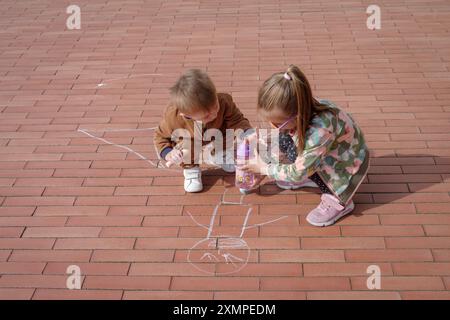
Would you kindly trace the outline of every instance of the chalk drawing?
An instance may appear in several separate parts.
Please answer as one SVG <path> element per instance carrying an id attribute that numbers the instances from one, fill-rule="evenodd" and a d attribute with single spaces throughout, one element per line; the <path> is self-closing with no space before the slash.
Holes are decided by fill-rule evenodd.
<path id="1" fill-rule="evenodd" d="M 267 221 L 259 224 L 248 225 L 248 221 L 252 212 L 252 204 L 248 203 L 244 203 L 245 195 L 241 195 L 239 202 L 224 201 L 227 190 L 226 188 L 218 204 L 214 208 L 208 226 L 198 223 L 190 212 L 188 214 L 195 224 L 207 230 L 206 237 L 197 242 L 189 249 L 187 261 L 198 270 L 208 274 L 229 274 L 238 272 L 244 268 L 248 263 L 251 250 L 244 238 L 245 231 L 249 229 L 258 227 L 278 221 L 288 216 L 282 216 L 276 219 Z M 213 232 L 215 222 L 220 206 L 233 205 L 247 210 L 243 218 L 243 222 L 238 235 L 214 235 Z M 78 129 L 78 131 L 89 137 L 97 140 L 109 145 L 123 149 L 135 155 L 147 163 L 152 167 L 164 170 L 176 171 L 180 170 L 167 168 L 159 159 L 157 163 L 152 161 L 142 154 L 125 145 L 115 143 L 107 139 L 95 135 L 93 132 L 114 132 L 137 131 L 151 131 L 156 129 L 155 126 L 150 128 L 89 130 L 87 129 Z M 216 264 L 225 264 L 224 269 L 216 270 Z"/>
<path id="2" fill-rule="evenodd" d="M 229 202 L 224 200 L 227 190 L 225 189 L 220 201 L 215 207 L 212 213 L 209 226 L 203 225 L 197 222 L 191 213 L 187 211 L 188 214 L 197 225 L 207 230 L 207 234 L 205 238 L 197 242 L 189 249 L 187 261 L 198 270 L 208 274 L 221 275 L 236 273 L 243 269 L 248 264 L 251 249 L 243 237 L 246 230 L 275 222 L 288 217 L 284 216 L 258 224 L 248 225 L 248 221 L 252 211 L 252 204 L 248 203 L 244 203 L 244 199 L 245 195 L 241 195 L 239 202 Z M 234 205 L 247 208 L 239 236 L 225 235 L 218 235 L 212 236 L 214 227 L 214 224 L 219 208 L 224 205 Z M 225 267 L 219 269 L 214 268 L 218 263 Z"/>
<path id="3" fill-rule="evenodd" d="M 114 82 L 118 80 L 126 80 L 131 79 L 144 77 L 159 76 L 163 76 L 163 74 L 155 73 L 150 73 L 148 74 L 141 74 L 130 76 L 126 76 L 115 78 L 107 79 L 97 84 L 97 88 L 106 87 L 109 83 Z"/>

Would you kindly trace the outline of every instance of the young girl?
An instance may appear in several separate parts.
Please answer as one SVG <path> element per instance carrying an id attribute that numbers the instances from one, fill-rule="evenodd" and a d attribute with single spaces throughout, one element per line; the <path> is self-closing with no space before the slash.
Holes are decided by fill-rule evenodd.
<path id="1" fill-rule="evenodd" d="M 314 226 L 329 226 L 354 209 L 352 198 L 368 172 L 369 164 L 369 152 L 362 133 L 352 117 L 330 101 L 314 98 L 308 80 L 298 67 L 291 65 L 286 72 L 276 73 L 266 80 L 259 91 L 258 102 L 258 112 L 275 128 L 280 129 L 280 149 L 293 163 L 288 164 L 276 163 L 268 164 L 258 156 L 257 160 L 242 167 L 243 170 L 263 174 L 275 179 L 280 187 L 292 189 L 311 184 L 311 180 L 319 187 L 322 193 L 320 205 L 308 214 L 307 221 Z"/>

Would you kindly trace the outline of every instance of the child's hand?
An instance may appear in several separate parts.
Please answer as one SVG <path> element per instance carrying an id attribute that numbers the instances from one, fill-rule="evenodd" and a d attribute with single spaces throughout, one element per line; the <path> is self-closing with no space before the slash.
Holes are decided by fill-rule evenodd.
<path id="1" fill-rule="evenodd" d="M 268 166 L 263 160 L 259 158 L 255 161 L 251 161 L 248 164 L 240 166 L 239 168 L 244 171 L 249 172 L 256 174 L 267 175 L 268 173 Z"/>
<path id="2" fill-rule="evenodd" d="M 260 185 L 263 180 L 264 180 L 265 176 L 263 175 L 256 174 L 255 177 L 253 185 L 251 187 L 252 189 L 255 188 Z"/>
<path id="3" fill-rule="evenodd" d="M 256 174 L 267 175 L 268 171 L 268 165 L 259 155 L 259 154 L 255 148 L 254 153 L 254 157 L 245 164 L 238 167 L 242 170 Z M 248 142 L 247 140 L 246 143 Z"/>
<path id="4" fill-rule="evenodd" d="M 166 166 L 169 167 L 173 165 L 174 164 L 181 164 L 183 160 L 183 152 L 182 150 L 174 149 L 168 153 L 165 158 L 166 162 Z"/>

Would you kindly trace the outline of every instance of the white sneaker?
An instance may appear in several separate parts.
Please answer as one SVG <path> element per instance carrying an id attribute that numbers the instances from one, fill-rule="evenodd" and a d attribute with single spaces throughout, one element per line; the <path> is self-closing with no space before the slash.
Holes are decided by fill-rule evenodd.
<path id="1" fill-rule="evenodd" d="M 184 182 L 184 188 L 186 192 L 190 192 L 190 193 L 202 191 L 203 187 L 201 175 L 201 169 L 198 167 L 192 167 L 194 168 L 184 169 L 183 174 L 185 179 Z"/>
<path id="2" fill-rule="evenodd" d="M 309 179 L 306 179 L 300 182 L 294 182 L 294 183 L 278 180 L 280 181 L 276 181 L 276 185 L 280 188 L 286 190 L 294 190 L 305 187 L 314 187 L 312 188 L 318 187 L 316 183 Z"/>

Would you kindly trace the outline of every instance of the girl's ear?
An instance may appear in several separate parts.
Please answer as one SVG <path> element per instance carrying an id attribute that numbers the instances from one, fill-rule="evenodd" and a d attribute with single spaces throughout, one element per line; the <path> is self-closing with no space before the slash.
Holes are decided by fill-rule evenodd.
<path id="1" fill-rule="evenodd" d="M 191 120 L 192 118 L 183 113 L 180 112 L 179 114 L 183 117 L 187 119 Z"/>

